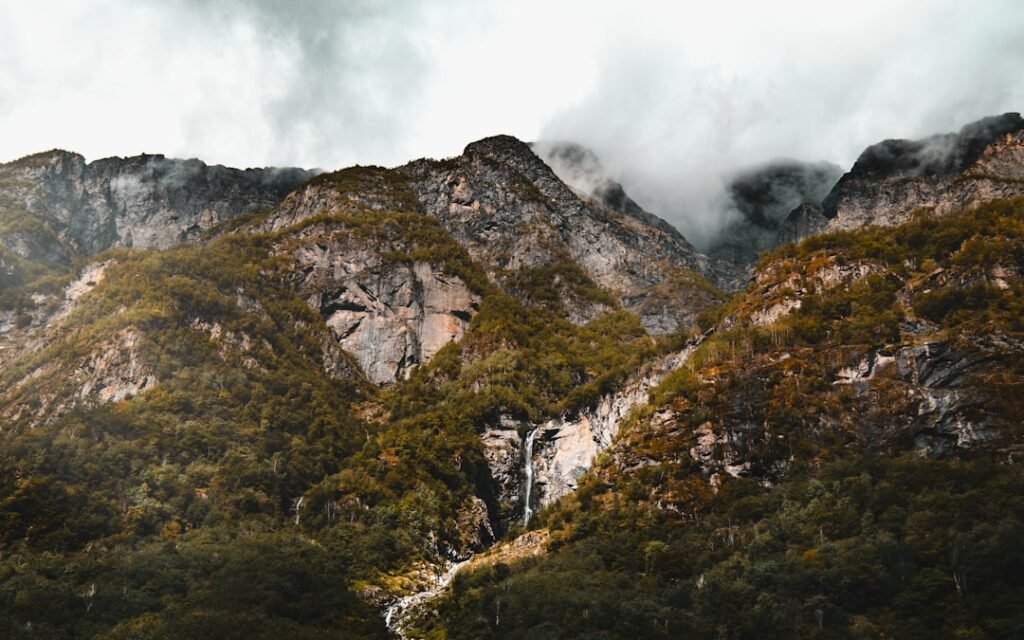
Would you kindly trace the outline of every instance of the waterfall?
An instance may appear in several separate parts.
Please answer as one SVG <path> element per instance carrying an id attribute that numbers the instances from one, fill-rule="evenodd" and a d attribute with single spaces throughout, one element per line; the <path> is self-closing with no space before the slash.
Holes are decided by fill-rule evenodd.
<path id="1" fill-rule="evenodd" d="M 530 505 L 533 481 L 533 464 L 532 460 L 533 456 L 534 441 L 539 429 L 535 428 L 528 433 L 525 442 L 525 450 L 524 454 L 525 462 L 525 495 L 524 518 L 523 517 L 524 526 L 528 525 L 533 512 Z"/>

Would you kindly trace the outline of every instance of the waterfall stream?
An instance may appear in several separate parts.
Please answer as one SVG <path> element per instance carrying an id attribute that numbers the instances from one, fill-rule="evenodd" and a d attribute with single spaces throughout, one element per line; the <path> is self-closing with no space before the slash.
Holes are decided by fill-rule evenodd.
<path id="1" fill-rule="evenodd" d="M 535 428 L 528 433 L 525 440 L 524 454 L 525 466 L 525 490 L 524 513 L 523 519 L 524 525 L 528 525 L 533 512 L 531 505 L 531 497 L 533 482 L 533 456 L 534 440 L 540 429 Z"/>
<path id="2" fill-rule="evenodd" d="M 434 579 L 432 584 L 428 585 L 425 589 L 396 599 L 385 608 L 385 625 L 397 638 L 405 640 L 408 636 L 406 634 L 406 628 L 415 616 L 418 610 L 443 595 L 456 574 L 469 560 L 467 559 L 459 562 L 449 563 L 443 573 L 439 573 Z"/>

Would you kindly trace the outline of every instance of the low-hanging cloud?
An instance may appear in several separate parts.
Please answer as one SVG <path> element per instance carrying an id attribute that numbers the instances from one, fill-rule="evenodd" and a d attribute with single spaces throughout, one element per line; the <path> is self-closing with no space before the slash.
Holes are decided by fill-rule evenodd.
<path id="1" fill-rule="evenodd" d="M 892 136 L 914 138 L 958 129 L 968 122 L 988 115 L 1024 109 L 1024 43 L 1024 6 L 1008 1 L 965 3 L 942 0 L 931 2 L 866 2 L 835 5 L 828 3 L 710 3 L 699 9 L 691 5 L 673 15 L 659 14 L 658 8 L 640 2 L 635 13 L 621 16 L 598 51 L 600 77 L 577 105 L 551 117 L 541 137 L 572 140 L 591 147 L 639 203 L 669 219 L 699 246 L 707 246 L 735 214 L 726 197 L 726 184 L 742 169 L 780 158 L 834 162 L 847 169 L 866 146 Z"/>
<path id="2" fill-rule="evenodd" d="M 955 129 L 979 117 L 1024 107 L 1024 11 L 1015 0 L 910 0 L 899 3 L 877 0 L 838 4 L 806 1 L 704 3 L 519 0 L 482 3 L 469 0 L 348 0 L 341 2 L 306 0 L 108 0 L 35 3 L 0 0 L 0 162 L 52 147 L 70 148 L 93 158 L 151 152 L 240 166 L 291 165 L 331 169 L 355 163 L 397 164 L 416 157 L 456 155 L 471 139 L 504 132 L 529 140 L 573 140 L 588 146 L 640 204 L 670 220 L 700 246 L 710 242 L 728 214 L 724 185 L 744 169 L 779 157 L 833 161 L 847 168 L 865 146 L 888 137 L 918 137 Z"/>

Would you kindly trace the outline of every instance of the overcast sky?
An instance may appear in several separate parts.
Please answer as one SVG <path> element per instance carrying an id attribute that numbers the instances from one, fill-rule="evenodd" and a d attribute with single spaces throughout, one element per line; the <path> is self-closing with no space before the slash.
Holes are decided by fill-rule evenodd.
<path id="1" fill-rule="evenodd" d="M 693 234 L 700 234 L 702 200 L 733 170 L 777 157 L 834 161 L 847 168 L 866 145 L 887 137 L 912 137 L 954 129 L 981 116 L 1024 109 L 1024 3 L 1014 0 L 882 0 L 782 2 L 696 2 L 512 0 L 501 2 L 458 0 L 423 1 L 62 0 L 42 2 L 0 0 L 0 162 L 56 146 L 77 151 L 89 158 L 150 152 L 240 166 L 277 165 L 336 168 L 356 163 L 394 165 L 416 157 L 456 155 L 468 141 L 500 132 L 526 139 L 573 139 L 592 147 L 639 200 Z"/>

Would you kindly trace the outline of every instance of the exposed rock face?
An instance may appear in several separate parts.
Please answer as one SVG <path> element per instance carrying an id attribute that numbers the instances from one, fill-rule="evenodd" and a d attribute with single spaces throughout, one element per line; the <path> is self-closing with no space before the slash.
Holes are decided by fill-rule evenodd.
<path id="1" fill-rule="evenodd" d="M 533 424 L 505 416 L 481 433 L 485 457 L 498 493 L 498 507 L 495 518 L 501 529 L 506 529 L 510 523 L 522 520 L 526 505 L 526 464 L 532 464 L 533 483 L 530 493 L 530 506 L 534 511 L 548 505 L 574 490 L 581 476 L 590 469 L 597 454 L 611 445 L 622 423 L 634 410 L 647 404 L 649 392 L 674 370 L 683 365 L 702 340 L 703 336 L 691 341 L 682 351 L 671 354 L 647 365 L 618 390 L 600 397 L 593 406 L 540 424 Z M 535 431 L 532 460 L 525 460 L 526 436 Z"/>
<path id="2" fill-rule="evenodd" d="M 703 339 L 697 337 L 683 350 L 650 364 L 616 391 L 602 396 L 595 405 L 572 415 L 565 415 L 539 425 L 533 453 L 533 465 L 534 485 L 531 492 L 531 508 L 542 508 L 574 490 L 581 476 L 589 470 L 597 454 L 611 445 L 623 421 L 635 409 L 647 404 L 649 392 L 674 370 L 683 365 Z"/>
<path id="3" fill-rule="evenodd" d="M 807 226 L 809 231 L 814 224 L 803 207 L 817 207 L 840 178 L 842 171 L 838 166 L 830 163 L 808 163 L 791 160 L 779 160 L 740 173 L 729 183 L 727 191 L 736 217 L 722 230 L 717 243 L 708 251 L 713 255 L 741 264 L 751 264 L 760 252 L 774 247 L 789 234 L 792 227 Z M 795 210 L 804 212 L 797 215 L 797 219 L 789 221 Z"/>
<path id="4" fill-rule="evenodd" d="M 911 434 L 914 448 L 929 456 L 944 456 L 995 440 L 998 429 L 987 398 L 975 388 L 971 376 L 982 372 L 995 354 L 1020 356 L 1022 345 L 999 338 L 994 340 L 952 342 L 945 339 L 936 339 L 914 344 L 897 345 L 890 348 L 869 351 L 853 366 L 839 369 L 832 384 L 853 386 L 859 395 L 866 396 L 875 393 L 874 388 L 889 386 L 901 400 L 908 410 L 896 412 L 897 404 L 891 404 L 894 415 L 893 426 Z"/>
<path id="5" fill-rule="evenodd" d="M 369 243 L 342 232 L 333 232 L 317 227 L 304 229 L 290 247 L 298 291 L 324 318 L 342 348 L 353 356 L 369 379 L 376 384 L 391 383 L 405 378 L 416 366 L 429 360 L 446 344 L 461 337 L 479 304 L 479 297 L 471 292 L 459 277 L 440 272 L 427 262 L 408 263 L 385 259 L 382 247 L 371 247 Z"/>
<path id="6" fill-rule="evenodd" d="M 444 227 L 497 282 L 514 294 L 517 274 L 555 264 L 574 263 L 624 307 L 637 312 L 645 326 L 653 333 L 666 333 L 690 324 L 699 309 L 716 300 L 713 294 L 689 281 L 677 281 L 677 287 L 665 287 L 674 270 L 685 268 L 707 276 L 713 283 L 726 288 L 738 287 L 743 277 L 732 265 L 701 255 L 670 225 L 637 207 L 623 192 L 620 198 L 608 190 L 611 205 L 572 190 L 525 143 L 508 136 L 494 136 L 468 145 L 462 156 L 444 161 L 419 160 L 393 170 L 376 167 L 356 167 L 320 177 L 289 196 L 258 228 L 268 230 L 281 229 L 316 214 L 355 213 L 368 210 L 418 211 L 437 218 Z M 586 322 L 609 308 L 606 303 L 580 296 L 567 282 L 555 276 L 553 284 L 560 289 L 561 304 L 573 321 Z"/>
<path id="7" fill-rule="evenodd" d="M 534 427 L 527 422 L 519 421 L 509 416 L 501 416 L 497 424 L 485 428 L 480 434 L 485 458 L 497 492 L 497 508 L 494 519 L 505 527 L 510 523 L 521 519 L 524 509 L 523 499 L 524 457 L 524 434 Z"/>
<path id="8" fill-rule="evenodd" d="M 0 203 L 3 207 L 19 209 L 45 222 L 77 254 L 90 255 L 112 246 L 162 248 L 198 239 L 202 231 L 242 213 L 258 211 L 276 205 L 286 194 L 314 175 L 302 169 L 253 169 L 241 170 L 207 165 L 198 160 L 176 160 L 157 155 L 102 159 L 87 164 L 81 155 L 62 151 L 51 151 L 0 165 Z M 42 253 L 45 260 L 70 263 L 62 247 L 47 241 L 45 249 L 32 248 L 28 239 L 17 240 L 5 237 L 3 244 L 19 242 L 31 253 Z"/>
<path id="9" fill-rule="evenodd" d="M 699 254 L 678 232 L 663 223 L 657 226 L 594 201 L 581 199 L 525 144 L 509 136 L 497 136 L 470 144 L 462 156 L 445 162 L 417 161 L 399 169 L 427 213 L 436 217 L 472 255 L 500 278 L 504 273 L 538 267 L 568 255 L 600 286 L 614 295 L 625 308 L 638 311 L 647 329 L 660 333 L 691 321 L 693 316 L 669 321 L 659 313 L 652 313 L 646 302 L 666 296 L 658 287 L 669 275 L 668 267 L 685 267 L 706 275 L 711 281 L 726 287 L 735 286 L 740 276 L 733 267 Z"/>
<path id="10" fill-rule="evenodd" d="M 486 503 L 480 498 L 475 496 L 469 500 L 469 504 L 459 511 L 457 518 L 457 526 L 460 536 L 458 543 L 458 553 L 468 555 L 483 551 L 496 541 L 497 537 L 494 532 Z"/>
<path id="11" fill-rule="evenodd" d="M 65 363 L 43 361 L 31 369 L 23 379 L 4 391 L 0 398 L 0 419 L 12 425 L 22 422 L 36 425 L 50 422 L 64 415 L 77 406 L 93 406 L 128 399 L 156 385 L 159 380 L 142 358 L 141 351 L 144 335 L 136 329 L 124 329 L 99 345 L 78 361 L 69 373 Z M 24 346 L 29 348 L 20 352 L 23 357 L 46 343 L 37 340 L 27 342 Z"/>
<path id="12" fill-rule="evenodd" d="M 81 370 L 80 380 L 76 385 L 78 389 L 78 396 L 83 399 L 94 397 L 97 403 L 116 402 L 136 395 L 155 385 L 157 380 L 140 359 L 139 352 L 142 335 L 136 330 L 125 330 L 103 348 L 92 354 Z"/>
<path id="13" fill-rule="evenodd" d="M 909 386 L 910 393 L 918 401 L 917 414 L 920 428 L 915 437 L 915 445 L 929 455 L 948 455 L 958 448 L 965 449 L 994 439 L 996 435 L 991 416 L 986 415 L 985 400 L 965 387 L 968 374 L 978 371 L 987 359 L 983 351 L 960 350 L 945 340 L 904 347 L 897 351 L 894 358 L 898 377 Z"/>
<path id="14" fill-rule="evenodd" d="M 44 334 L 46 328 L 57 324 L 71 313 L 82 296 L 90 291 L 103 279 L 105 271 L 112 261 L 102 261 L 86 265 L 68 285 L 60 295 L 36 293 L 30 299 L 33 303 L 31 307 L 15 310 L 0 310 L 0 371 L 15 366 L 29 358 L 31 354 L 44 348 L 48 342 Z"/>
<path id="15" fill-rule="evenodd" d="M 759 295 L 749 297 L 755 304 L 747 310 L 751 324 L 761 326 L 772 324 L 787 314 L 801 307 L 803 297 L 811 292 L 821 292 L 841 286 L 848 287 L 864 277 L 885 271 L 882 265 L 872 262 L 860 262 L 846 263 L 836 255 L 822 257 L 797 269 L 787 261 L 768 265 L 757 271 L 749 290 Z"/>
<path id="16" fill-rule="evenodd" d="M 959 133 L 938 135 L 921 140 L 887 140 L 866 149 L 849 172 L 842 177 L 823 203 L 824 215 L 830 219 L 828 230 L 854 229 L 867 224 L 894 225 L 907 221 L 916 209 L 928 208 L 940 215 L 995 199 L 1024 194 L 1024 121 L 1017 113 L 1008 113 L 1001 116 L 988 118 L 965 126 Z"/>
<path id="17" fill-rule="evenodd" d="M 51 266 L 64 267 L 70 267 L 72 260 L 71 254 L 64 245 L 51 235 L 30 230 L 12 230 L 0 234 L 0 244 L 16 255 L 27 260 Z"/>

